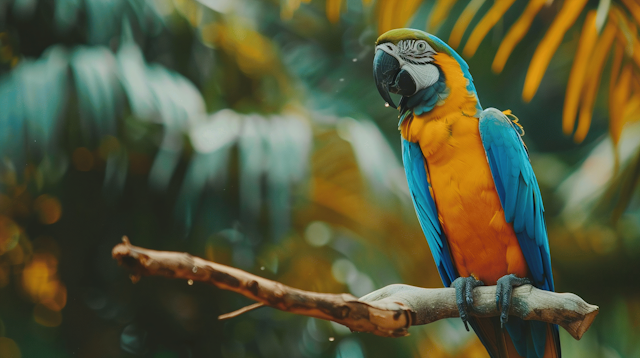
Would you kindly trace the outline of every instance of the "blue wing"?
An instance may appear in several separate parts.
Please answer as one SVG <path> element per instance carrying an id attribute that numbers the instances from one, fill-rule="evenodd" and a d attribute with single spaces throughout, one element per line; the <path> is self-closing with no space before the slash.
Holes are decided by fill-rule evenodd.
<path id="1" fill-rule="evenodd" d="M 405 171 L 412 199 L 420 224 L 428 243 L 440 275 L 445 287 L 449 287 L 453 281 L 459 276 L 453 265 L 447 241 L 439 221 L 436 205 L 430 190 L 431 186 L 429 182 L 425 166 L 425 160 L 418 143 L 412 143 L 402 138 L 402 154 Z"/>
<path id="2" fill-rule="evenodd" d="M 431 188 L 425 166 L 425 159 L 418 143 L 413 143 L 402 139 L 402 150 L 403 162 L 408 183 L 412 199 L 421 227 L 429 245 L 432 254 L 443 283 L 446 287 L 450 287 L 452 282 L 459 276 L 455 268 L 451 257 L 447 240 L 439 221 L 436 204 L 431 193 Z M 470 317 L 469 322 L 481 341 L 486 347 L 490 347 L 490 343 L 481 329 L 475 317 Z"/>
<path id="3" fill-rule="evenodd" d="M 513 227 L 536 287 L 554 292 L 554 284 L 551 268 L 549 244 L 543 215 L 544 209 L 538 184 L 530 163 L 528 153 L 519 133 L 511 120 L 500 111 L 494 108 L 489 108 L 480 113 L 479 128 L 482 141 L 497 191 L 508 223 L 513 223 Z M 534 321 L 526 322 L 511 316 L 506 327 L 518 352 L 526 357 L 535 350 L 535 356 L 542 357 L 546 341 L 546 323 Z M 554 342 L 557 346 L 557 351 L 560 352 L 558 329 L 554 324 L 553 329 Z M 527 337 L 525 331 L 531 331 L 531 336 Z"/>
<path id="4" fill-rule="evenodd" d="M 543 214 L 544 210 L 541 196 L 538 184 L 529 161 L 528 153 L 513 123 L 509 118 L 497 109 L 490 108 L 483 111 L 480 116 L 479 125 L 480 133 L 497 191 L 508 223 L 513 223 L 513 227 L 536 286 L 543 289 L 553 291 L 554 286 L 551 268 L 549 246 Z"/>

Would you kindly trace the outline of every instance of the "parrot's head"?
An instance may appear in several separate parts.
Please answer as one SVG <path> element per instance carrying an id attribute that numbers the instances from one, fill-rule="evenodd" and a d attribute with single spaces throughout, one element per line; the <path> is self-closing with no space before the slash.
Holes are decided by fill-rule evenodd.
<path id="1" fill-rule="evenodd" d="M 466 63 L 457 53 L 441 40 L 435 36 L 416 29 L 403 28 L 391 30 L 383 34 L 377 39 L 373 67 L 374 77 L 378 91 L 384 100 L 393 107 L 397 108 L 389 93 L 401 94 L 403 98 L 400 104 L 401 110 L 414 109 L 410 107 L 419 107 L 419 112 L 427 112 L 432 109 L 434 105 L 425 105 L 434 101 L 439 102 L 448 95 L 448 90 L 445 80 L 445 73 L 459 74 L 460 80 L 469 92 L 475 95 L 475 89 Z"/>

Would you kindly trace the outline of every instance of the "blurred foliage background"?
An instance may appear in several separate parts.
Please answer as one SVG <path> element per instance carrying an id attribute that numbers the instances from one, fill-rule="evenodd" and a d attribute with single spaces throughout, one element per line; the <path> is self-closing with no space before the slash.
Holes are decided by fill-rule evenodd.
<path id="1" fill-rule="evenodd" d="M 395 339 L 353 333 L 335 324 L 263 308 L 222 323 L 215 318 L 250 303 L 245 298 L 204 285 L 148 277 L 133 285 L 109 254 L 124 234 L 137 245 L 160 250 L 184 251 L 307 290 L 364 294 L 391 283 L 442 287 L 415 215 L 400 162 L 396 111 L 384 107 L 372 81 L 373 44 L 378 34 L 393 27 L 408 26 L 428 30 L 453 44 L 468 59 L 483 106 L 512 110 L 521 120 L 545 202 L 556 285 L 559 292 L 574 292 L 602 309 L 594 324 L 579 343 L 561 331 L 564 357 L 640 357 L 640 285 L 640 196 L 636 186 L 640 176 L 640 98 L 638 25 L 640 6 L 635 0 L 428 1 L 358 0 L 0 0 L 0 358 L 17 357 L 479 357 L 487 355 L 478 340 L 455 319 L 411 329 L 411 337 Z"/>

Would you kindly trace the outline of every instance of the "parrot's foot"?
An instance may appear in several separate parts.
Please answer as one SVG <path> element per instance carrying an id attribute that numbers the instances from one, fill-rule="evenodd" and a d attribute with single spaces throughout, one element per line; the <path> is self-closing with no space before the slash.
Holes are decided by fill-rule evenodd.
<path id="1" fill-rule="evenodd" d="M 520 278 L 513 274 L 502 276 L 497 282 L 496 295 L 496 304 L 497 308 L 501 313 L 500 318 L 501 326 L 503 329 L 505 324 L 508 320 L 508 316 L 511 302 L 513 287 L 521 286 L 527 284 L 532 284 L 531 280 L 527 278 Z"/>
<path id="2" fill-rule="evenodd" d="M 467 331 L 470 331 L 467 324 L 468 318 L 468 309 L 473 307 L 473 289 L 476 287 L 485 285 L 482 281 L 477 280 L 473 277 L 460 277 L 452 282 L 451 287 L 455 288 L 456 292 L 456 303 L 462 320 L 464 324 Z"/>

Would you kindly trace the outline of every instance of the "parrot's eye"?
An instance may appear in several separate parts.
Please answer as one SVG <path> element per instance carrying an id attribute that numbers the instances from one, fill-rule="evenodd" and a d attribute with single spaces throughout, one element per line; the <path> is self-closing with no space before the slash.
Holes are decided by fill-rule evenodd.
<path id="1" fill-rule="evenodd" d="M 425 51 L 427 48 L 427 43 L 424 41 L 418 41 L 416 44 L 416 49 L 419 51 Z"/>

